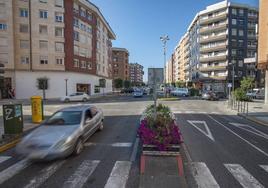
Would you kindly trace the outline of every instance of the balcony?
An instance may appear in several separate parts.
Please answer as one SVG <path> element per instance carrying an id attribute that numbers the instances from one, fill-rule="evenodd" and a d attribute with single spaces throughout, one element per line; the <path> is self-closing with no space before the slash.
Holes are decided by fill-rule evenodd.
<path id="1" fill-rule="evenodd" d="M 226 21 L 222 23 L 217 25 L 202 27 L 200 29 L 200 34 L 209 33 L 213 31 L 219 31 L 224 29 L 228 29 L 227 28 L 228 21 Z"/>
<path id="2" fill-rule="evenodd" d="M 201 54 L 203 51 L 203 53 L 217 51 L 226 50 L 226 48 L 227 44 L 225 43 L 223 43 L 215 46 L 205 47 L 201 47 L 200 50 Z"/>
<path id="3" fill-rule="evenodd" d="M 251 19 L 258 19 L 258 15 L 256 14 L 248 14 L 248 18 Z"/>
<path id="4" fill-rule="evenodd" d="M 200 59 L 200 63 L 202 63 L 212 61 L 221 61 L 222 59 L 222 61 L 227 59 L 227 55 L 225 54 L 220 54 L 222 55 L 213 56 L 209 56 L 203 57 L 205 56 L 202 57 L 201 55 Z"/>
<path id="5" fill-rule="evenodd" d="M 257 36 L 254 34 L 249 34 L 247 35 L 248 39 L 256 39 Z"/>
<path id="6" fill-rule="evenodd" d="M 257 28 L 256 27 L 256 24 L 248 24 L 248 28 L 253 29 Z"/>
<path id="7" fill-rule="evenodd" d="M 225 32 L 224 34 L 216 35 L 213 36 L 209 36 L 205 38 L 206 37 L 201 37 L 200 40 L 200 44 L 205 43 L 216 41 L 222 40 L 226 40 L 227 38 L 227 36 Z"/>
<path id="8" fill-rule="evenodd" d="M 210 71 L 211 71 L 226 70 L 226 66 L 209 66 L 205 67 L 200 67 L 199 70 L 203 72 Z"/>
<path id="9" fill-rule="evenodd" d="M 200 21 L 200 25 L 203 25 L 215 22 L 221 20 L 223 20 L 227 18 L 227 14 L 228 13 L 225 12 L 221 13 L 221 14 L 209 17 L 207 16 L 208 17 L 203 17 Z"/>
<path id="10" fill-rule="evenodd" d="M 220 76 L 216 75 L 214 76 L 204 76 L 200 77 L 200 80 L 215 80 L 222 81 L 226 80 L 227 76 Z"/>
<path id="11" fill-rule="evenodd" d="M 252 45 L 247 45 L 247 48 L 252 49 L 256 49 L 257 47 L 257 45 L 251 44 Z"/>

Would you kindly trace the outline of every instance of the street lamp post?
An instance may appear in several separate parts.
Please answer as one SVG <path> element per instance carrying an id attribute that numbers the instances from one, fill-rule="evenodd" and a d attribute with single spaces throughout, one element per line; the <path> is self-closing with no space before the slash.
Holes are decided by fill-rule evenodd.
<path id="1" fill-rule="evenodd" d="M 67 84 L 68 80 L 66 77 L 65 82 L 65 87 L 66 97 L 68 94 L 68 88 L 67 90 L 68 86 Z"/>
<path id="2" fill-rule="evenodd" d="M 168 35 L 163 35 L 165 36 L 161 36 L 160 39 L 162 41 L 163 45 L 163 49 L 164 55 L 163 53 L 164 57 L 164 65 L 163 69 L 164 81 L 164 92 L 166 97 L 166 80 L 165 75 L 166 77 L 165 73 L 165 69 L 166 59 L 166 44 L 169 39 Z"/>

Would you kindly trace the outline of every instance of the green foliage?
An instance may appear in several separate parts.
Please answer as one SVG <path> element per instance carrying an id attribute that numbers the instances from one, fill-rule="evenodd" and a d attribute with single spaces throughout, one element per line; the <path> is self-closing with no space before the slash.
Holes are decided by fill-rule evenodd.
<path id="1" fill-rule="evenodd" d="M 132 83 L 128 80 L 125 80 L 124 83 L 124 88 L 130 88 L 131 84 Z"/>
<path id="2" fill-rule="evenodd" d="M 123 80 L 119 78 L 115 79 L 114 80 L 114 87 L 118 89 L 123 87 Z"/>
<path id="3" fill-rule="evenodd" d="M 234 92 L 234 97 L 235 95 L 236 100 L 241 101 L 250 101 L 250 99 L 246 94 L 246 90 L 245 90 L 241 88 L 237 88 Z"/>
<path id="4" fill-rule="evenodd" d="M 177 83 L 173 82 L 172 81 L 171 86 L 175 87 L 177 85 L 175 84 Z"/>
<path id="5" fill-rule="evenodd" d="M 190 96 L 199 96 L 199 90 L 194 88 L 190 88 L 189 91 Z"/>
<path id="6" fill-rule="evenodd" d="M 188 87 L 192 87 L 193 85 L 193 84 L 190 80 L 187 84 Z"/>
<path id="7" fill-rule="evenodd" d="M 177 87 L 181 88 L 186 87 L 186 83 L 180 80 L 178 82 L 177 80 L 175 84 L 176 86 Z"/>
<path id="8" fill-rule="evenodd" d="M 253 89 L 254 85 L 254 78 L 250 77 L 243 77 L 243 78 L 240 83 L 241 83 L 241 86 L 240 86 L 244 91 L 248 91 L 252 89 Z"/>

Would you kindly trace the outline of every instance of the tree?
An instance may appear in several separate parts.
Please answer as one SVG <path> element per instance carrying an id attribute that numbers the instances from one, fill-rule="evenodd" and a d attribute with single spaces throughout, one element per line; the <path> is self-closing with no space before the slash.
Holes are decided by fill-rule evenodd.
<path id="1" fill-rule="evenodd" d="M 181 87 L 185 87 L 185 82 L 184 82 L 180 80 L 178 81 L 176 81 L 175 85 L 177 86 L 175 87 L 183 88 Z"/>
<path id="2" fill-rule="evenodd" d="M 46 77 L 39 77 L 41 78 L 37 78 L 37 87 L 39 90 L 43 90 L 43 98 L 45 101 L 46 97 L 46 92 L 45 92 L 48 88 L 49 84 L 48 86 L 48 80 L 50 80 Z"/>
<path id="3" fill-rule="evenodd" d="M 131 84 L 129 80 L 124 80 L 124 88 L 130 88 Z"/>
<path id="4" fill-rule="evenodd" d="M 253 89 L 254 85 L 254 78 L 250 77 L 243 77 L 243 78 L 240 83 L 241 83 L 240 87 L 245 91 L 249 91 L 249 90 Z"/>
<path id="5" fill-rule="evenodd" d="M 115 79 L 114 80 L 114 87 L 117 89 L 119 89 L 123 87 L 123 80 L 119 78 Z"/>

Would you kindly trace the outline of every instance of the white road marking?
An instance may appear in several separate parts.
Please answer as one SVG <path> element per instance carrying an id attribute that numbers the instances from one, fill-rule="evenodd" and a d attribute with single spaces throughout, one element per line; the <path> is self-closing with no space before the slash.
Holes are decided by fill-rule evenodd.
<path id="1" fill-rule="evenodd" d="M 65 181 L 63 187 L 66 188 L 79 188 L 83 187 L 84 184 L 88 179 L 94 171 L 98 165 L 100 161 L 96 160 L 87 160 L 83 161 L 76 171 L 70 176 L 66 182 Z"/>
<path id="2" fill-rule="evenodd" d="M 1 184 L 9 179 L 27 167 L 32 163 L 27 160 L 28 159 L 24 159 L 20 161 L 9 167 L 1 172 L 0 173 L 0 184 Z"/>
<path id="3" fill-rule="evenodd" d="M 124 143 L 125 142 L 111 143 L 112 144 L 98 143 L 87 142 L 83 145 L 86 146 L 96 146 L 98 145 L 103 146 L 118 147 L 132 147 L 132 143 L 128 142 Z"/>
<path id="4" fill-rule="evenodd" d="M 186 114 L 192 114 L 197 112 L 191 111 L 185 111 Z"/>
<path id="5" fill-rule="evenodd" d="M 188 122 L 189 123 L 202 133 L 213 141 L 215 142 L 215 140 L 206 122 L 204 121 L 197 121 L 187 120 Z M 198 127 L 198 124 L 200 124 L 204 126 L 206 130 L 207 131 L 205 131 Z"/>
<path id="6" fill-rule="evenodd" d="M 10 156 L 0 156 L 0 163 L 1 163 L 11 158 Z"/>
<path id="7" fill-rule="evenodd" d="M 246 124 L 243 124 L 230 122 L 229 124 L 233 125 L 239 128 L 254 134 L 264 138 L 267 139 L 268 139 L 268 135 L 258 130 L 253 127 Z"/>
<path id="8" fill-rule="evenodd" d="M 205 163 L 201 162 L 195 162 L 191 164 L 193 165 L 192 166 L 193 170 L 192 172 L 197 184 L 199 188 L 220 188 L 220 187 L 213 176 L 208 168 Z"/>
<path id="9" fill-rule="evenodd" d="M 114 166 L 111 173 L 109 178 L 105 186 L 105 188 L 125 188 L 127 180 L 128 180 L 129 173 L 131 166 L 131 162 L 127 161 L 117 161 Z"/>
<path id="10" fill-rule="evenodd" d="M 233 131 L 229 128 L 224 125 L 212 117 L 213 116 L 208 115 L 208 117 L 212 119 L 212 120 L 216 122 L 220 125 L 222 126 L 230 132 L 234 134 L 234 135 L 238 137 L 242 140 L 244 141 L 257 150 L 263 154 L 267 157 L 268 157 L 268 154 L 262 150 L 258 147 L 253 144 L 242 137 Z"/>
<path id="11" fill-rule="evenodd" d="M 135 161 L 138 149 L 140 139 L 138 138 L 136 138 L 135 142 L 131 155 L 130 160 L 131 162 Z"/>
<path id="12" fill-rule="evenodd" d="M 43 169 L 39 175 L 30 180 L 29 184 L 28 184 L 23 188 L 36 188 L 40 186 L 52 175 L 65 163 L 65 159 L 64 161 L 56 162 L 55 162 L 44 169 Z"/>
<path id="13" fill-rule="evenodd" d="M 253 176 L 240 165 L 238 164 L 224 164 L 224 165 L 229 171 L 236 179 L 244 188 L 264 188 L 264 186 L 259 183 Z"/>
<path id="14" fill-rule="evenodd" d="M 268 165 L 258 165 L 265 170 L 267 173 L 268 171 Z"/>

